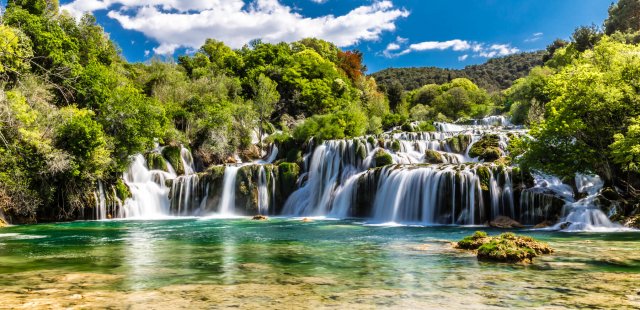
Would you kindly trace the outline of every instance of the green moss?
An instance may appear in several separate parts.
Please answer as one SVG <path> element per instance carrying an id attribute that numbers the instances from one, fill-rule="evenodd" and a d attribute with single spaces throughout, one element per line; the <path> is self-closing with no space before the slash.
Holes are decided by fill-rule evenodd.
<path id="1" fill-rule="evenodd" d="M 177 146 L 167 146 L 162 149 L 162 154 L 164 157 L 171 165 L 178 175 L 184 174 L 184 168 L 182 164 L 181 155 L 181 147 Z"/>
<path id="2" fill-rule="evenodd" d="M 300 172 L 300 167 L 296 163 L 284 162 L 278 165 L 278 179 L 280 187 L 280 195 L 279 200 L 284 201 L 288 198 L 291 193 L 296 190 L 297 184 L 297 180 L 299 176 Z"/>
<path id="3" fill-rule="evenodd" d="M 437 164 L 444 163 L 444 161 L 441 153 L 438 152 L 434 150 L 428 150 L 425 152 L 425 156 L 426 162 L 433 164 Z"/>
<path id="4" fill-rule="evenodd" d="M 477 232 L 472 236 L 466 237 L 455 245 L 458 249 L 477 250 L 477 256 L 479 260 L 516 263 L 521 262 L 530 262 L 534 258 L 541 255 L 553 253 L 553 250 L 546 243 L 538 241 L 530 237 L 524 236 L 517 236 L 510 232 L 502 234 L 496 237 L 489 237 L 485 232 Z"/>
<path id="5" fill-rule="evenodd" d="M 357 143 L 356 152 L 356 156 L 361 159 L 365 159 L 367 155 L 367 149 L 365 145 L 361 142 L 357 140 L 355 142 Z"/>
<path id="6" fill-rule="evenodd" d="M 382 167 L 384 166 L 393 164 L 393 160 L 391 155 L 386 152 L 382 150 L 378 150 L 375 155 L 374 158 L 376 166 L 377 167 Z"/>
<path id="7" fill-rule="evenodd" d="M 156 170 L 168 171 L 168 169 L 166 161 L 162 155 L 162 154 L 157 153 L 155 152 L 151 152 L 146 154 L 146 158 L 147 164 L 149 169 Z"/>
<path id="8" fill-rule="evenodd" d="M 377 145 L 377 143 L 375 139 L 373 138 L 375 137 L 370 136 L 367 138 L 367 142 L 372 145 L 375 146 Z"/>
<path id="9" fill-rule="evenodd" d="M 115 184 L 115 188 L 117 197 L 122 200 L 124 201 L 126 199 L 131 197 L 131 193 L 128 187 L 123 181 L 122 179 L 118 179 Z"/>
<path id="10" fill-rule="evenodd" d="M 476 157 L 486 162 L 492 162 L 498 160 L 502 156 L 502 152 L 499 146 L 500 139 L 498 135 L 492 134 L 484 135 L 478 142 L 474 143 L 469 152 L 469 155 L 474 158 Z"/>
<path id="11" fill-rule="evenodd" d="M 401 150 L 401 145 L 399 141 L 395 140 L 394 140 L 391 147 L 393 151 L 397 152 Z"/>
<path id="12" fill-rule="evenodd" d="M 471 136 L 469 135 L 462 134 L 450 138 L 446 140 L 447 145 L 448 145 L 453 152 L 460 154 L 462 154 L 466 152 L 466 150 L 471 142 Z"/>
<path id="13" fill-rule="evenodd" d="M 481 188 L 484 191 L 488 191 L 490 185 L 491 173 L 488 167 L 484 166 L 481 166 L 477 168 L 476 172 L 480 180 Z"/>
<path id="14" fill-rule="evenodd" d="M 458 242 L 455 247 L 457 248 L 469 250 L 476 250 L 486 242 L 488 242 L 490 238 L 486 232 L 481 231 L 477 231 L 472 235 L 464 238 Z"/>

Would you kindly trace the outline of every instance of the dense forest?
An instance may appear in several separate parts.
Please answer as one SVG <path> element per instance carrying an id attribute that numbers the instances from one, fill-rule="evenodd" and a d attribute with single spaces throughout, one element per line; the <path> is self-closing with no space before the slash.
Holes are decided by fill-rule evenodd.
<path id="1" fill-rule="evenodd" d="M 378 83 L 382 89 L 389 89 L 395 87 L 399 87 L 407 91 L 414 90 L 422 86 L 429 84 L 444 84 L 456 78 L 468 78 L 480 87 L 490 92 L 500 91 L 509 88 L 514 81 L 527 75 L 533 67 L 542 65 L 547 51 L 537 51 L 517 54 L 496 58 L 489 59 L 486 63 L 479 65 L 472 65 L 459 70 L 434 67 L 406 68 L 391 68 L 379 71 L 371 75 Z"/>
<path id="2" fill-rule="evenodd" d="M 98 181 L 115 185 L 121 198 L 127 198 L 127 189 L 120 178 L 134 154 L 147 152 L 157 145 L 184 146 L 192 151 L 199 169 L 235 161 L 235 155 L 251 159 L 263 157 L 263 141 L 287 146 L 285 161 L 299 163 L 301 146 L 312 137 L 323 140 L 379 134 L 400 125 L 403 130 L 434 131 L 433 121 L 453 121 L 507 113 L 515 123 L 531 126 L 530 136 L 512 142 L 511 158 L 524 167 L 569 176 L 577 172 L 594 172 L 621 189 L 631 209 L 640 184 L 640 47 L 638 43 L 640 23 L 636 8 L 625 4 L 626 0 L 612 6 L 603 32 L 596 26 L 577 28 L 571 42 L 555 41 L 545 52 L 527 53 L 491 60 L 486 64 L 457 71 L 442 69 L 391 69 L 366 77 L 360 51 L 343 51 L 330 42 L 311 38 L 291 43 L 270 44 L 256 40 L 236 51 L 211 38 L 193 55 L 180 56 L 174 61 L 151 61 L 147 63 L 128 63 L 92 16 L 86 15 L 79 21 L 60 11 L 56 0 L 15 0 L 9 2 L 0 26 L 0 81 L 0 208 L 6 217 L 28 222 L 74 219 L 83 208 L 94 205 L 92 193 Z"/>

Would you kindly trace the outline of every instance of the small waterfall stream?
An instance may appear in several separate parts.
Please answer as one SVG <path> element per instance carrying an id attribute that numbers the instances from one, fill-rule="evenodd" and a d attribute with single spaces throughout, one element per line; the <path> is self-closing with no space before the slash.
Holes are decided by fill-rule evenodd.
<path id="1" fill-rule="evenodd" d="M 235 207 L 236 178 L 238 171 L 240 168 L 236 166 L 227 166 L 225 169 L 223 185 L 223 189 L 222 196 L 218 209 L 220 215 L 224 216 L 228 216 L 235 215 L 234 211 Z"/>

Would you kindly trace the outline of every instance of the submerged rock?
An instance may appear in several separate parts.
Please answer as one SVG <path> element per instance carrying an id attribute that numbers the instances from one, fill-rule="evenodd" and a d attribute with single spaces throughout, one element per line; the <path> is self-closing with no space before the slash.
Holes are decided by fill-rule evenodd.
<path id="1" fill-rule="evenodd" d="M 525 226 L 513 219 L 505 216 L 499 216 L 497 217 L 491 221 L 487 224 L 491 227 L 500 228 L 521 228 Z"/>
<path id="2" fill-rule="evenodd" d="M 314 221 L 310 219 L 305 217 L 305 218 L 302 219 L 302 222 L 312 222 Z"/>
<path id="3" fill-rule="evenodd" d="M 479 231 L 470 236 L 466 237 L 454 245 L 455 248 L 470 250 L 477 250 L 477 260 L 515 263 L 530 262 L 536 257 L 541 255 L 553 253 L 553 249 L 547 244 L 536 240 L 527 236 L 517 236 L 512 233 L 504 233 L 496 237 L 490 237 L 484 232 Z"/>
<path id="4" fill-rule="evenodd" d="M 252 220 L 261 221 L 268 220 L 268 217 L 263 215 L 256 215 L 254 216 L 253 216 Z"/>

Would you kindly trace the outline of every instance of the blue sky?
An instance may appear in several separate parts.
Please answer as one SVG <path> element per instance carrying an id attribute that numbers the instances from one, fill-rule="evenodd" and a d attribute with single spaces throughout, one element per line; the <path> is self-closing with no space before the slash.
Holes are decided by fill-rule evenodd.
<path id="1" fill-rule="evenodd" d="M 567 39 L 578 25 L 602 25 L 612 0 L 459 0 L 455 1 L 379 0 L 156 0 L 61 0 L 62 8 L 78 16 L 84 12 L 93 12 L 99 22 L 119 45 L 129 61 L 144 61 L 156 54 L 173 55 L 191 52 L 201 45 L 205 38 L 212 37 L 223 41 L 233 47 L 240 47 L 251 39 L 260 38 L 268 42 L 293 41 L 303 37 L 314 36 L 334 42 L 345 49 L 360 49 L 365 55 L 365 62 L 371 73 L 389 67 L 432 66 L 455 68 L 485 62 L 488 58 L 544 48 L 557 37 Z"/>

